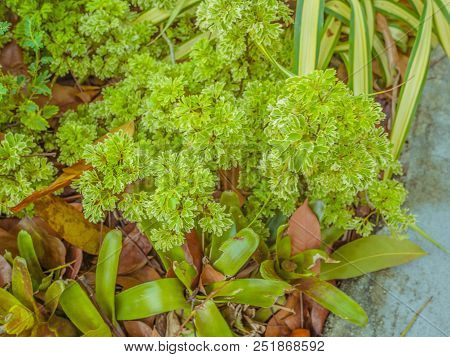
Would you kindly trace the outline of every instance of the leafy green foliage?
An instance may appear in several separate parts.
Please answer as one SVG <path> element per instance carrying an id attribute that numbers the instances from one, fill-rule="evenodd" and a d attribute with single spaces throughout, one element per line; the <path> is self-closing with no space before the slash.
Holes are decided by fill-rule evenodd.
<path id="1" fill-rule="evenodd" d="M 41 149 L 33 142 L 32 138 L 24 135 L 8 132 L 0 142 L 0 213 L 10 214 L 9 208 L 17 204 L 34 191 L 49 184 L 55 172 L 54 168 L 45 157 L 39 156 Z"/>

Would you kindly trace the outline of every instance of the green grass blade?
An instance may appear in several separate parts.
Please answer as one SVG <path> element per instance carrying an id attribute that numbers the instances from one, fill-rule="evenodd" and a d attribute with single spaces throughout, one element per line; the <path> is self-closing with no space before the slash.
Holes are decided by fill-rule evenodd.
<path id="1" fill-rule="evenodd" d="M 34 291 L 38 290 L 40 284 L 42 280 L 45 276 L 43 272 L 35 251 L 32 239 L 29 233 L 25 230 L 21 230 L 18 235 L 17 239 L 17 243 L 20 256 L 25 259 L 27 266 L 28 270 L 30 274 Z"/>
<path id="2" fill-rule="evenodd" d="M 114 325 L 116 324 L 115 313 L 115 287 L 120 255 L 122 247 L 122 233 L 118 230 L 113 230 L 106 234 L 100 249 L 96 271 L 96 300 L 99 306 Z"/>
<path id="3" fill-rule="evenodd" d="M 425 6 L 421 18 L 421 22 L 417 36 L 409 59 L 405 77 L 405 84 L 402 88 L 400 93 L 398 106 L 390 137 L 392 144 L 392 153 L 394 158 L 398 158 L 407 135 L 410 126 L 414 118 L 415 112 L 419 102 L 427 74 L 431 47 L 432 21 L 432 5 L 431 0 L 425 0 Z"/>
<path id="4" fill-rule="evenodd" d="M 363 9 L 359 0 L 349 0 L 352 8 L 350 24 L 350 36 L 349 41 L 350 45 L 349 52 L 349 64 L 350 68 L 349 77 L 349 85 L 355 95 L 364 94 L 369 94 L 372 90 L 372 64 L 371 51 L 369 37 L 369 30 L 366 17 L 364 13 Z"/>
<path id="5" fill-rule="evenodd" d="M 318 69 L 326 69 L 328 66 L 340 37 L 341 31 L 342 23 L 339 19 L 331 15 L 327 17 L 324 25 L 321 37 L 319 53 L 318 61 L 317 66 Z"/>
<path id="6" fill-rule="evenodd" d="M 408 0 L 408 1 L 413 7 L 420 16 L 422 14 L 424 3 L 423 5 L 423 0 Z"/>
<path id="7" fill-rule="evenodd" d="M 148 21 L 155 25 L 163 22 L 170 18 L 174 11 L 175 10 L 166 10 L 157 8 L 153 8 L 145 12 L 135 19 L 133 23 L 136 24 Z M 182 5 L 180 11 L 179 9 L 177 15 L 181 12 L 186 10 L 198 4 L 201 0 L 185 0 Z"/>
<path id="8" fill-rule="evenodd" d="M 320 37 L 323 24 L 324 4 L 324 0 L 298 0 L 296 10 L 294 41 L 294 73 L 298 75 L 304 75 L 308 74 L 316 69 L 319 53 Z"/>
<path id="9" fill-rule="evenodd" d="M 435 29 L 439 38 L 441 45 L 445 51 L 448 57 L 450 57 L 450 18 L 448 10 L 446 6 L 442 0 L 433 0 L 433 16 Z"/>
<path id="10" fill-rule="evenodd" d="M 260 50 L 272 64 L 288 77 L 292 77 L 295 75 L 279 63 L 276 60 L 268 51 L 265 47 L 265 46 L 258 42 L 255 42 L 258 47 Z"/>
<path id="11" fill-rule="evenodd" d="M 390 24 L 388 25 L 390 33 L 391 33 L 392 37 L 396 43 L 397 46 L 405 53 L 407 52 L 408 48 L 408 34 L 401 27 L 394 23 L 395 24 Z"/>

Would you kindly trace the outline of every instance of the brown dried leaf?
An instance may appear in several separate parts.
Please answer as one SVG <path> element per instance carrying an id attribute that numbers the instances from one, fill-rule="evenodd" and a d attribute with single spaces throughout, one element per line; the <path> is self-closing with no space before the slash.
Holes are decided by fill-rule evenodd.
<path id="1" fill-rule="evenodd" d="M 11 267 L 4 257 L 0 254 L 0 288 L 1 288 L 11 283 L 11 277 L 12 271 Z"/>
<path id="2" fill-rule="evenodd" d="M 206 294 L 204 287 L 205 286 L 216 282 L 225 280 L 225 276 L 221 273 L 216 270 L 209 264 L 205 264 L 203 267 L 200 277 L 198 286 L 201 291 Z"/>
<path id="3" fill-rule="evenodd" d="M 305 201 L 293 214 L 289 220 L 289 225 L 286 233 L 291 237 L 292 255 L 302 252 L 308 249 L 315 249 L 320 247 L 321 241 L 320 223 L 315 214 L 308 205 L 308 200 Z"/>
<path id="4" fill-rule="evenodd" d="M 120 256 L 118 274 L 125 275 L 133 272 L 141 268 L 146 265 L 148 260 L 147 255 L 152 248 L 152 246 L 147 237 L 144 235 L 135 227 L 133 231 L 128 234 L 125 238 L 123 242 L 122 250 Z"/>
<path id="5" fill-rule="evenodd" d="M 17 255 L 18 253 L 16 237 L 8 232 L 1 228 L 0 229 L 0 254 L 4 254 L 6 250 L 10 252 L 14 255 Z"/>
<path id="6" fill-rule="evenodd" d="M 14 40 L 3 47 L 0 52 L 0 66 L 2 67 L 2 71 L 16 75 L 21 74 L 26 74 L 27 70 L 23 60 L 23 54 L 22 50 Z"/>
<path id="7" fill-rule="evenodd" d="M 17 213 L 23 209 L 30 204 L 34 202 L 42 197 L 54 192 L 71 184 L 71 182 L 79 177 L 84 171 L 93 169 L 91 165 L 87 165 L 82 159 L 80 161 L 69 167 L 62 169 L 63 173 L 51 184 L 47 187 L 40 190 L 36 191 L 10 210 L 14 213 Z M 134 121 L 129 122 L 116 128 L 109 133 L 111 133 L 122 130 L 131 135 L 133 135 L 135 130 Z M 108 134 L 106 134 L 96 141 L 100 142 L 106 138 Z"/>
<path id="8" fill-rule="evenodd" d="M 35 203 L 35 210 L 37 215 L 46 221 L 49 226 L 61 237 L 73 245 L 91 254 L 97 254 L 101 237 L 109 231 L 105 226 L 101 229 L 99 225 L 93 224 L 86 219 L 83 214 L 60 198 L 51 195 L 47 195 L 39 199 Z"/>
<path id="9" fill-rule="evenodd" d="M 142 321 L 124 321 L 123 323 L 126 331 L 127 331 L 128 336 L 133 337 L 152 337 L 153 333 L 153 329 Z"/>
<path id="10" fill-rule="evenodd" d="M 123 287 L 123 291 L 137 285 L 150 281 L 153 281 L 161 278 L 160 274 L 158 273 L 156 269 L 147 265 L 142 268 L 130 274 L 126 275 L 117 275 L 117 284 Z"/>
<path id="11" fill-rule="evenodd" d="M 192 284 L 192 286 L 197 286 L 202 269 L 202 263 L 203 255 L 202 246 L 200 241 L 195 230 L 193 230 L 185 235 L 186 241 L 184 245 L 183 244 L 183 249 L 185 253 L 186 259 L 190 264 L 195 266 L 197 273 L 197 275 Z"/>
<path id="12" fill-rule="evenodd" d="M 285 304 L 285 309 L 280 310 L 273 315 L 269 321 L 267 327 L 265 334 L 265 337 L 279 337 L 290 336 L 293 331 L 301 327 L 303 319 L 301 312 L 301 307 L 300 294 L 298 291 L 294 291 L 293 293 L 289 295 Z"/>
<path id="13" fill-rule="evenodd" d="M 70 245 L 67 251 L 66 261 L 69 262 L 74 262 L 68 266 L 66 271 L 65 274 L 65 278 L 70 279 L 76 279 L 77 276 L 81 267 L 83 259 L 83 251 L 79 248 L 76 247 L 72 245 Z"/>
<path id="14" fill-rule="evenodd" d="M 300 329 L 295 329 L 290 335 L 290 337 L 310 337 L 310 333 L 309 330 L 305 329 L 298 328 Z"/>

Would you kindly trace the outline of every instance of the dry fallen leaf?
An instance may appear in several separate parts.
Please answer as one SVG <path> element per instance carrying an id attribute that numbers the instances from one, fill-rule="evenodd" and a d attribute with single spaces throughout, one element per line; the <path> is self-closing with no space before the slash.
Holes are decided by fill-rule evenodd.
<path id="1" fill-rule="evenodd" d="M 273 315 L 269 321 L 265 333 L 265 337 L 279 337 L 290 336 L 292 332 L 302 326 L 303 317 L 301 313 L 301 308 L 300 293 L 297 291 L 295 291 L 289 295 L 283 309 L 280 310 Z"/>
<path id="2" fill-rule="evenodd" d="M 310 337 L 310 333 L 309 330 L 299 328 L 301 329 L 295 329 L 290 335 L 290 337 Z"/>
<path id="3" fill-rule="evenodd" d="M 147 264 L 148 260 L 147 255 L 152 248 L 152 246 L 147 237 L 144 235 L 135 227 L 135 229 L 127 235 L 123 241 L 122 250 L 120 256 L 119 266 L 118 270 L 118 274 L 125 275 L 133 272 L 141 268 Z"/>
<path id="4" fill-rule="evenodd" d="M 192 284 L 192 286 L 197 286 L 202 269 L 202 265 L 203 253 L 201 243 L 199 239 L 195 230 L 193 230 L 185 235 L 186 241 L 187 242 L 183 245 L 183 249 L 185 253 L 186 259 L 191 265 L 194 265 L 197 271 L 197 275 Z"/>
<path id="5" fill-rule="evenodd" d="M 10 252 L 14 255 L 17 255 L 18 253 L 16 237 L 7 231 L 1 228 L 0 229 L 0 254 L 4 254 L 6 250 Z"/>
<path id="6" fill-rule="evenodd" d="M 16 75 L 21 74 L 26 74 L 27 70 L 23 60 L 23 54 L 22 50 L 15 41 L 13 41 L 3 46 L 0 52 L 0 65 L 3 71 L 9 73 Z"/>
<path id="7" fill-rule="evenodd" d="M 152 337 L 153 333 L 153 329 L 142 321 L 124 321 L 123 323 L 126 331 L 127 331 L 128 336 L 133 337 Z"/>
<path id="8" fill-rule="evenodd" d="M 83 214 L 60 198 L 50 195 L 39 198 L 35 203 L 35 207 L 36 215 L 42 218 L 58 235 L 71 244 L 90 254 L 97 254 L 102 236 L 110 230 L 105 227 L 101 228 L 97 225 L 90 222 L 83 216 Z"/>
<path id="9" fill-rule="evenodd" d="M 126 275 L 117 275 L 117 284 L 123 287 L 123 290 L 125 290 L 140 284 L 150 281 L 156 280 L 161 278 L 160 274 L 158 273 L 156 269 L 147 265 L 142 268 L 130 274 Z"/>
<path id="10" fill-rule="evenodd" d="M 308 249 L 315 249 L 320 247 L 321 243 L 320 223 L 315 214 L 309 206 L 308 204 L 308 200 L 305 201 L 293 214 L 289 220 L 288 225 L 289 223 L 286 233 L 291 237 L 292 255 L 302 252 Z"/>
<path id="11" fill-rule="evenodd" d="M 216 282 L 225 280 L 225 276 L 221 273 L 216 270 L 209 264 L 205 264 L 203 267 L 200 277 L 198 286 L 201 291 L 206 294 L 204 287 L 205 286 Z"/>
<path id="12" fill-rule="evenodd" d="M 66 271 L 65 274 L 65 278 L 70 279 L 74 279 L 77 277 L 82 264 L 83 258 L 83 251 L 79 248 L 76 247 L 72 245 L 70 245 L 67 251 L 66 261 L 69 262 L 74 262 L 68 266 Z"/>

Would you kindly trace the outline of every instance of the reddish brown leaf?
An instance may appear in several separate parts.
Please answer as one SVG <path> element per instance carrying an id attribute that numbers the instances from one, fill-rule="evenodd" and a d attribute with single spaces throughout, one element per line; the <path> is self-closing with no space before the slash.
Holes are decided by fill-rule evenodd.
<path id="1" fill-rule="evenodd" d="M 287 300 L 284 306 L 285 309 L 280 310 L 273 315 L 269 321 L 265 333 L 265 337 L 277 337 L 290 336 L 292 332 L 302 326 L 303 317 L 301 313 L 301 306 L 300 295 L 298 291 L 296 291 L 289 295 Z"/>
<path id="2" fill-rule="evenodd" d="M 310 310 L 311 328 L 314 333 L 314 335 L 318 336 L 322 335 L 324 325 L 329 314 L 329 310 L 328 310 L 317 303 L 311 300 L 310 307 L 311 305 Z"/>
<path id="3" fill-rule="evenodd" d="M 203 253 L 201 243 L 197 236 L 196 230 L 193 230 L 185 235 L 186 241 L 187 242 L 183 245 L 183 249 L 185 253 L 186 259 L 190 264 L 194 265 L 197 271 L 197 275 L 193 282 L 192 286 L 197 286 L 202 269 L 202 263 Z"/>
<path id="4" fill-rule="evenodd" d="M 65 278 L 70 279 L 75 279 L 77 276 L 81 267 L 83 259 L 83 253 L 81 249 L 76 247 L 72 245 L 71 244 L 67 252 L 66 261 L 69 262 L 73 262 L 73 263 L 69 265 L 65 273 Z"/>
<path id="5" fill-rule="evenodd" d="M 73 165 L 62 170 L 63 172 L 54 182 L 45 188 L 40 190 L 36 191 L 10 210 L 14 213 L 17 213 L 23 209 L 30 204 L 43 197 L 60 189 L 70 185 L 72 181 L 78 178 L 84 171 L 93 169 L 91 165 L 88 165 L 82 160 Z M 135 128 L 134 123 L 135 122 L 131 121 L 111 131 L 111 133 L 121 130 L 133 135 Z M 105 139 L 108 134 L 106 134 L 96 141 L 99 142 Z"/>
<path id="6" fill-rule="evenodd" d="M 22 50 L 14 40 L 3 47 L 0 52 L 0 65 L 3 71 L 16 75 L 21 74 L 26 74 L 27 70 L 25 65 L 23 61 L 23 54 Z"/>
<path id="7" fill-rule="evenodd" d="M 142 321 L 124 321 L 124 326 L 127 332 L 128 336 L 133 337 L 152 337 L 153 333 L 153 329 Z"/>
<path id="8" fill-rule="evenodd" d="M 130 274 L 126 275 L 117 275 L 117 284 L 123 287 L 124 290 L 128 289 L 134 286 L 150 281 L 156 280 L 161 278 L 161 277 L 155 268 L 154 268 L 147 265 L 142 268 Z"/>
<path id="9" fill-rule="evenodd" d="M 83 214 L 60 198 L 56 197 L 52 195 L 48 195 L 38 199 L 35 203 L 36 214 L 47 222 L 47 223 L 58 235 L 71 244 L 91 254 L 97 254 L 99 247 L 99 243 L 103 235 L 107 233 L 109 229 L 105 227 L 101 227 L 88 221 Z"/>
<path id="10" fill-rule="evenodd" d="M 11 283 L 11 277 L 12 271 L 11 267 L 4 257 L 0 254 L 0 288 L 4 287 L 6 285 Z"/>
<path id="11" fill-rule="evenodd" d="M 204 287 L 205 286 L 216 282 L 225 280 L 225 276 L 221 273 L 216 270 L 209 264 L 205 264 L 203 267 L 202 272 L 200 276 L 199 283 L 199 287 L 202 292 L 206 293 Z"/>
<path id="12" fill-rule="evenodd" d="M 135 227 L 135 229 L 127 235 L 124 239 L 119 263 L 118 274 L 125 275 L 133 272 L 141 268 L 146 265 L 148 260 L 147 255 L 150 251 L 152 247 L 147 237 L 144 235 Z"/>
<path id="13" fill-rule="evenodd" d="M 6 250 L 10 252 L 14 255 L 17 255 L 18 253 L 16 238 L 16 237 L 8 232 L 1 228 L 0 229 L 0 254 L 4 254 Z"/>
<path id="14" fill-rule="evenodd" d="M 320 223 L 316 216 L 309 206 L 308 204 L 308 200 L 304 200 L 306 201 L 294 212 L 289 221 L 289 225 L 287 229 L 287 234 L 291 237 L 292 255 L 294 255 L 308 249 L 319 248 L 321 243 Z"/>

